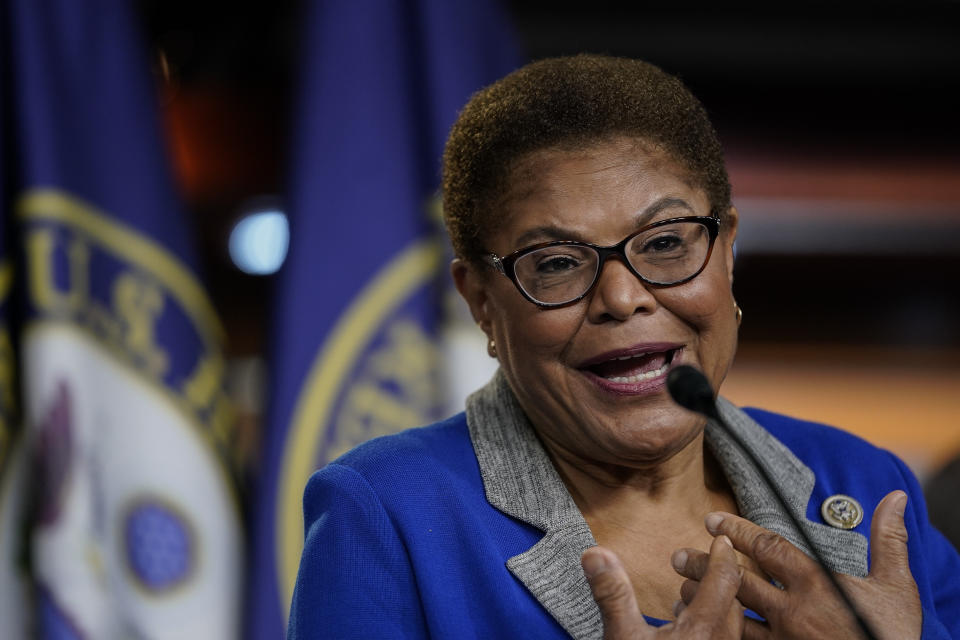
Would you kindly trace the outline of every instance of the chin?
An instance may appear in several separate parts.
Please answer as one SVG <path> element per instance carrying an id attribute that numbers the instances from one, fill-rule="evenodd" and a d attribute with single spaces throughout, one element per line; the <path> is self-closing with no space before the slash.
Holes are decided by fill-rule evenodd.
<path id="1" fill-rule="evenodd" d="M 685 448 L 702 432 L 704 422 L 702 418 L 676 407 L 659 412 L 655 416 L 632 418 L 630 424 L 613 426 L 608 431 L 609 437 L 606 448 L 619 458 L 641 462 L 658 462 L 669 458 Z"/>

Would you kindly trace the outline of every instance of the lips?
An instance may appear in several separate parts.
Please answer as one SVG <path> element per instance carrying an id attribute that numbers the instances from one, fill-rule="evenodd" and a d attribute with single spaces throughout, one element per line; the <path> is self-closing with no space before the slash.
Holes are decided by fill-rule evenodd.
<path id="1" fill-rule="evenodd" d="M 583 362 L 579 368 L 613 384 L 635 384 L 660 378 L 668 371 L 681 346 L 673 344 L 648 344 L 635 346 L 625 350 L 608 352 Z"/>

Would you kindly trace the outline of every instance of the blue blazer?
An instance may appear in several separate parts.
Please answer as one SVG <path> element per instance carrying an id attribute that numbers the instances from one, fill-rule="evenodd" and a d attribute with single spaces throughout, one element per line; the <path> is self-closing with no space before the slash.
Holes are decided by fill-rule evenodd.
<path id="1" fill-rule="evenodd" d="M 290 616 L 288 636 L 291 640 L 310 638 L 569 638 L 569 634 L 506 566 L 507 560 L 533 547 L 544 532 L 499 510 L 488 502 L 464 413 L 443 422 L 370 441 L 312 475 L 304 497 L 306 538 Z M 921 489 L 907 466 L 893 455 L 841 430 L 758 410 L 745 411 L 815 473 L 815 484 L 807 511 L 808 519 L 821 523 L 820 503 L 837 492 L 853 496 L 862 504 L 866 515 L 856 530 L 869 537 L 872 510 L 885 493 L 902 488 L 909 496 L 905 517 L 911 570 L 918 586 L 923 608 L 923 636 L 924 640 L 960 638 L 960 557 L 944 537 L 929 524 Z"/>

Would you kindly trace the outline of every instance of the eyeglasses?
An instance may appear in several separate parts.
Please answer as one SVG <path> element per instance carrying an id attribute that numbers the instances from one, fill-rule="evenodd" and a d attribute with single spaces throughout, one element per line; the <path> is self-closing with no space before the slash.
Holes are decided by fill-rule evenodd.
<path id="1" fill-rule="evenodd" d="M 593 289 L 607 259 L 616 256 L 644 283 L 660 287 L 679 285 L 696 277 L 708 263 L 720 225 L 719 218 L 712 216 L 690 216 L 662 220 L 645 226 L 631 234 L 615 245 L 605 247 L 579 241 L 552 241 L 523 248 L 504 257 L 491 253 L 484 257 L 501 273 L 511 279 L 523 296 L 531 302 L 543 308 L 559 307 L 579 301 Z"/>

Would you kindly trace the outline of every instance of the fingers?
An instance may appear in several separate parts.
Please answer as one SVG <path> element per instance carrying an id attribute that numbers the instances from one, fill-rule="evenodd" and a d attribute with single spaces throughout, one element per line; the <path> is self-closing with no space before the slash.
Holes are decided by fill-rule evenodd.
<path id="1" fill-rule="evenodd" d="M 747 617 L 743 617 L 743 623 L 742 640 L 771 640 L 772 636 L 771 630 L 769 624 Z M 692 580 L 686 580 L 681 587 L 681 594 L 682 600 L 678 602 L 677 607 L 682 610 L 695 596 L 699 587 L 699 582 Z M 753 606 L 747 604 L 740 600 L 741 604 L 750 608 L 756 610 Z M 748 576 L 750 572 L 744 572 L 744 577 Z M 741 585 L 741 593 L 743 588 Z"/>
<path id="2" fill-rule="evenodd" d="M 738 566 L 732 545 L 726 537 L 720 536 L 712 542 L 708 565 L 702 581 L 696 589 L 697 597 L 691 599 L 686 607 L 679 614 L 677 622 L 689 628 L 716 626 L 718 620 L 727 620 L 734 624 L 739 624 L 738 618 L 742 618 L 742 609 L 736 601 L 736 596 L 741 580 L 741 570 Z"/>
<path id="3" fill-rule="evenodd" d="M 600 609 L 603 619 L 605 640 L 634 640 L 638 638 L 645 638 L 650 630 L 638 607 L 632 585 L 624 567 L 617 556 L 610 550 L 597 546 L 586 550 L 582 555 L 581 563 L 595 599 Z"/>
<path id="4" fill-rule="evenodd" d="M 819 569 L 815 562 L 783 537 L 740 517 L 725 512 L 714 512 L 707 515 L 705 521 L 706 527 L 711 534 L 728 536 L 736 549 L 753 559 L 761 570 L 781 584 L 789 588 L 794 583 L 816 574 Z"/>
<path id="5" fill-rule="evenodd" d="M 696 595 L 686 607 L 682 607 L 677 617 L 677 624 L 685 631 L 683 637 L 740 638 L 744 624 L 743 609 L 736 599 L 736 594 L 740 586 L 742 570 L 737 564 L 737 560 L 731 541 L 724 536 L 718 536 L 712 543 L 707 568 L 702 581 L 696 588 Z"/>
<path id="6" fill-rule="evenodd" d="M 780 610 L 784 607 L 787 594 L 764 578 L 749 570 L 742 570 L 741 584 L 736 597 L 744 607 L 760 612 L 768 612 Z M 680 549 L 672 556 L 672 563 L 677 573 L 688 579 L 681 587 L 681 597 L 683 602 L 689 604 L 697 591 L 699 581 L 703 579 L 709 560 L 708 554 L 694 549 Z"/>
<path id="7" fill-rule="evenodd" d="M 745 618 L 742 640 L 770 640 L 773 636 L 770 628 L 768 624 L 760 622 L 756 620 Z"/>
<path id="8" fill-rule="evenodd" d="M 701 581 L 706 572 L 709 561 L 709 555 L 706 553 L 697 549 L 687 548 L 683 548 L 675 551 L 671 557 L 671 563 L 675 571 L 680 575 L 691 580 Z"/>
<path id="9" fill-rule="evenodd" d="M 893 491 L 882 499 L 874 512 L 871 528 L 871 568 L 870 577 L 893 583 L 907 579 L 912 580 L 909 565 L 907 541 L 908 536 L 903 516 L 907 502 L 907 494 L 902 491 Z"/>

